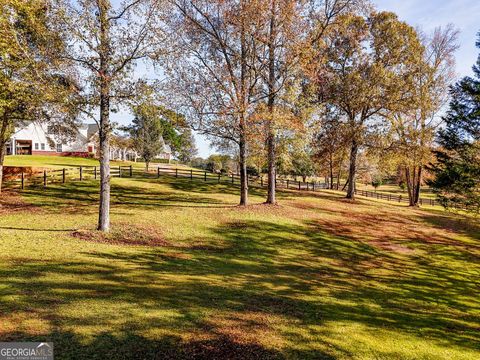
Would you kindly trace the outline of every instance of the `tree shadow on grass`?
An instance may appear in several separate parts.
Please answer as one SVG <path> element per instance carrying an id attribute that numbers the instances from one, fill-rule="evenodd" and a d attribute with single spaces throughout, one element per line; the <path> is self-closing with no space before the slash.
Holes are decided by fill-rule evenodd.
<path id="1" fill-rule="evenodd" d="M 98 183 L 91 181 L 85 181 L 81 183 L 70 183 L 50 186 L 46 188 L 38 187 L 29 188 L 22 193 L 25 200 L 31 205 L 53 212 L 90 214 L 97 212 L 98 200 Z M 114 183 L 111 190 L 111 203 L 113 211 L 123 208 L 132 208 L 151 209 L 163 207 L 226 207 L 235 205 L 212 198 L 198 195 L 184 194 L 167 191 L 160 191 L 154 188 L 135 187 L 130 184 L 125 185 Z"/>
<path id="2" fill-rule="evenodd" d="M 475 240 L 480 240 L 480 223 L 478 217 L 476 217 L 469 215 L 458 214 L 444 210 L 428 209 L 418 213 L 418 218 L 436 228 L 443 229 L 464 235 Z M 480 249 L 480 246 L 476 247 Z"/>
<path id="3" fill-rule="evenodd" d="M 233 184 L 226 181 L 219 183 L 214 180 L 202 181 L 202 179 L 195 178 L 191 180 L 187 178 L 177 178 L 167 177 L 160 180 L 162 184 L 168 184 L 172 189 L 190 193 L 219 194 L 226 194 L 236 196 L 240 196 L 240 186 L 237 182 Z M 248 192 L 250 196 L 255 196 L 266 197 L 266 190 L 258 187 L 249 186 Z M 145 180 L 151 182 L 154 180 Z"/>
<path id="4" fill-rule="evenodd" d="M 221 252 L 217 249 L 192 247 L 82 253 L 78 261 L 63 262 L 27 260 L 0 269 L 0 282 L 3 286 L 0 307 L 4 315 L 35 314 L 53 327 L 52 335 L 64 354 L 74 354 L 79 340 L 67 329 L 74 329 L 76 333 L 97 327 L 102 329 L 88 345 L 78 345 L 91 358 L 135 358 L 135 348 L 145 358 L 154 358 L 158 354 L 196 359 L 245 358 L 318 358 L 333 359 L 339 354 L 351 356 L 350 350 L 341 346 L 325 352 L 312 350 L 333 336 L 323 324 L 332 323 L 360 323 L 371 329 L 378 329 L 407 334 L 446 346 L 455 346 L 477 350 L 480 318 L 474 310 L 478 305 L 478 283 L 428 255 L 416 256 L 392 254 L 346 236 L 334 238 L 315 223 L 287 224 L 250 220 L 225 224 L 211 229 L 212 237 L 221 238 L 225 245 Z M 66 316 L 61 310 L 85 302 L 96 309 Z M 261 345 L 272 336 L 280 337 L 285 345 L 276 352 Z M 24 340 L 28 333 L 1 332 L 2 339 Z M 139 334 L 157 330 L 169 335 L 150 335 L 146 338 Z M 126 354 L 110 356 L 116 347 Z M 162 316 L 158 311 L 174 312 L 175 316 Z M 294 334 L 299 327 L 310 336 Z M 178 332 L 188 336 L 179 341 Z M 284 325 L 275 326 L 277 320 Z"/>
<path id="5" fill-rule="evenodd" d="M 57 331 L 38 336 L 32 336 L 21 332 L 11 335 L 11 339 L 21 339 L 25 341 L 53 342 L 55 359 L 89 360 L 96 359 L 133 359 L 169 360 L 178 359 L 221 360 L 228 359 L 235 360 L 282 359 L 286 358 L 281 352 L 271 349 L 267 349 L 257 344 L 242 344 L 226 336 L 219 336 L 211 339 L 183 341 L 180 336 L 163 336 L 156 339 L 151 339 L 126 330 L 119 335 L 114 335 L 107 332 L 98 334 L 92 339 L 85 341 L 70 331 Z M 318 359 L 333 359 L 332 357 L 318 353 Z"/>

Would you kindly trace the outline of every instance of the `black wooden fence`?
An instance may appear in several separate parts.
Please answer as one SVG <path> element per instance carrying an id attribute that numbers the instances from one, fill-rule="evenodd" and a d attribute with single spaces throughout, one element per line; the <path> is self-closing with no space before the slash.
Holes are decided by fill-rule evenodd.
<path id="1" fill-rule="evenodd" d="M 23 189 L 28 186 L 41 186 L 46 187 L 50 184 L 55 184 L 86 180 L 97 179 L 100 177 L 100 166 L 80 166 L 78 167 L 73 167 L 57 169 L 46 169 L 32 173 L 21 172 L 7 177 L 3 184 L 6 187 L 15 187 Z M 132 166 L 112 166 L 110 169 L 110 175 L 113 177 L 133 177 L 133 171 Z"/>
<path id="2" fill-rule="evenodd" d="M 157 167 L 157 176 L 159 177 L 163 175 L 185 178 L 202 180 L 206 182 L 227 183 L 236 185 L 240 185 L 240 176 L 237 174 L 215 173 L 201 170 L 163 167 Z M 286 179 L 278 178 L 276 182 L 278 188 L 314 191 L 325 188 L 325 184 L 313 182 L 303 182 Z M 246 180 L 250 186 L 256 186 L 265 187 L 267 184 L 266 180 L 262 177 L 249 175 Z"/>
<path id="3" fill-rule="evenodd" d="M 28 186 L 42 186 L 46 188 L 50 184 L 60 184 L 74 181 L 93 180 L 100 178 L 100 170 L 99 166 L 81 166 L 65 168 L 45 170 L 31 174 L 22 172 L 14 176 L 10 176 L 4 183 L 4 187 L 15 187 L 23 189 Z M 206 182 L 236 185 L 240 185 L 240 176 L 237 174 L 215 173 L 201 170 L 181 168 L 161 167 L 152 168 L 147 172 L 142 169 L 134 169 L 130 166 L 111 166 L 109 174 L 113 177 L 154 177 L 169 176 L 177 178 L 187 178 L 191 180 L 197 179 Z M 279 178 L 275 180 L 277 188 L 284 189 L 306 191 L 315 191 L 328 189 L 326 183 L 296 181 L 284 178 Z M 397 195 L 363 190 L 355 190 L 356 195 L 390 201 L 404 203 L 409 203 L 408 196 Z M 267 187 L 267 181 L 261 176 L 254 176 L 248 175 L 247 180 L 249 186 L 260 187 Z M 434 199 L 419 198 L 420 205 L 427 205 L 434 206 L 440 204 Z"/>
<path id="4" fill-rule="evenodd" d="M 177 178 L 182 177 L 192 179 L 200 179 L 206 182 L 228 183 L 240 185 L 240 176 L 233 174 L 229 174 L 213 173 L 201 170 L 174 168 L 169 168 L 157 167 L 157 177 L 164 175 L 173 176 Z M 304 182 L 280 178 L 276 180 L 277 188 L 289 189 L 293 190 L 312 191 L 323 190 L 327 189 L 326 183 L 310 182 Z M 356 189 L 355 192 L 356 195 L 383 200 L 404 203 L 409 203 L 408 196 L 383 193 Z M 248 176 L 248 182 L 250 186 L 255 186 L 266 187 L 267 183 L 263 177 L 259 176 Z M 420 205 L 427 205 L 434 206 L 440 204 L 435 199 L 419 198 Z"/>

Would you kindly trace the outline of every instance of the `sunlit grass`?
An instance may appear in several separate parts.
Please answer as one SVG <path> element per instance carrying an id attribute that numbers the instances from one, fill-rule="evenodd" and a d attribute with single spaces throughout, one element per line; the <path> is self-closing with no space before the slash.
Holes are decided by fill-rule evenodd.
<path id="1" fill-rule="evenodd" d="M 27 189 L 20 197 L 8 194 L 2 197 L 0 212 L 0 338 L 4 341 L 50 340 L 54 342 L 56 357 L 60 359 L 128 359 L 147 358 L 262 359 L 266 358 L 327 359 L 474 359 L 479 357 L 480 300 L 478 296 L 480 268 L 479 227 L 473 222 L 442 211 L 410 209 L 401 205 L 362 199 L 353 204 L 330 192 L 309 193 L 283 192 L 279 195 L 280 206 L 263 206 L 264 190 L 251 189 L 251 207 L 238 208 L 238 188 L 227 184 L 215 184 L 163 176 L 140 179 L 112 179 L 112 220 L 114 236 L 121 238 L 129 225 L 136 232 L 149 234 L 153 228 L 165 242 L 158 246 L 127 246 L 73 236 L 79 230 L 87 233 L 94 230 L 97 216 L 98 182 L 88 181 Z"/>
<path id="2" fill-rule="evenodd" d="M 55 168 L 55 169 L 67 167 L 90 166 L 99 166 L 99 160 L 92 158 L 88 158 L 65 156 L 20 155 L 11 155 L 5 157 L 5 166 L 37 167 L 48 168 Z M 112 166 L 119 166 L 117 165 L 127 166 L 131 165 L 136 168 L 145 168 L 145 162 L 117 161 L 111 161 Z M 184 168 L 186 166 L 179 164 L 161 164 L 151 163 L 152 168 L 157 166 L 168 167 L 180 167 Z"/>

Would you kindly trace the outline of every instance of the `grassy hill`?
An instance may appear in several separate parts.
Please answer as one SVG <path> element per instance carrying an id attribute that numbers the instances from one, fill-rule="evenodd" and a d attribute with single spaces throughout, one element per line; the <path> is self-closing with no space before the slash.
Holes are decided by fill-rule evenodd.
<path id="1" fill-rule="evenodd" d="M 256 188 L 251 191 L 252 207 L 236 207 L 238 188 L 231 186 L 162 177 L 158 179 L 113 178 L 112 218 L 113 228 L 110 235 L 103 236 L 95 232 L 98 182 L 91 181 L 54 185 L 46 189 L 31 188 L 20 194 L 11 192 L 3 193 L 0 198 L 0 338 L 4 341 L 53 341 L 57 359 L 284 359 L 474 359 L 480 357 L 480 229 L 478 223 L 438 210 L 413 210 L 399 204 L 360 199 L 354 205 L 333 192 L 304 193 L 281 192 L 278 206 L 262 206 L 264 192 Z"/>

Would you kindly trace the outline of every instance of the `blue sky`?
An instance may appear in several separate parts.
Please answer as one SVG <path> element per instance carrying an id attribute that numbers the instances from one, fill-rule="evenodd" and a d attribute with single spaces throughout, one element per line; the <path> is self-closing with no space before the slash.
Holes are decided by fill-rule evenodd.
<path id="1" fill-rule="evenodd" d="M 459 77 L 472 74 L 471 68 L 478 56 L 478 50 L 475 46 L 476 35 L 480 28 L 480 0 L 373 0 L 378 10 L 383 10 L 392 11 L 398 14 L 399 18 L 407 22 L 412 26 L 421 28 L 424 32 L 428 33 L 438 26 L 444 26 L 452 22 L 460 31 L 459 41 L 460 47 L 456 54 L 456 70 Z M 199 156 L 206 157 L 215 152 L 209 145 L 208 141 L 200 135 L 196 135 L 197 146 L 199 150 Z M 131 115 L 127 113 L 112 114 L 112 119 L 125 124 L 131 121 Z"/>

